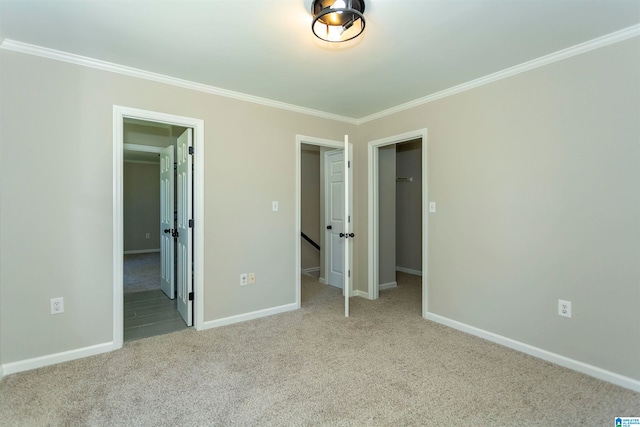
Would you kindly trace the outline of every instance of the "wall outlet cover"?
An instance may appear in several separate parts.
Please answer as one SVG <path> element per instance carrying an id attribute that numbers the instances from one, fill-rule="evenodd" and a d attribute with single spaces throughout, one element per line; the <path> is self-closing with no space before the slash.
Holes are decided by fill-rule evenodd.
<path id="1" fill-rule="evenodd" d="M 64 302 L 63 297 L 60 297 L 56 298 L 52 298 L 50 301 L 50 314 L 60 314 L 64 312 Z"/>
<path id="2" fill-rule="evenodd" d="M 571 302 L 570 301 L 562 300 L 558 300 L 558 315 L 562 317 L 564 317 L 571 318 L 572 314 L 571 306 Z"/>

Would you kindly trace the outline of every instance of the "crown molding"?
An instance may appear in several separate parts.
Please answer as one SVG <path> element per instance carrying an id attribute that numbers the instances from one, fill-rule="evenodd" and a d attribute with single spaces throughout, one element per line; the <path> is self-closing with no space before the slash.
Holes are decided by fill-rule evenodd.
<path id="1" fill-rule="evenodd" d="M 206 93 L 317 117 L 356 125 L 360 125 L 375 120 L 494 82 L 537 68 L 635 37 L 640 36 L 640 24 L 638 24 L 550 54 L 429 95 L 358 119 L 348 117 L 246 94 L 164 75 L 82 56 L 7 39 L 0 38 L 0 49 L 18 52 L 52 59 L 87 67 L 162 83 Z"/>
<path id="2" fill-rule="evenodd" d="M 60 61 L 82 66 L 153 81 L 215 95 L 289 111 L 352 124 L 356 124 L 357 120 L 352 118 L 322 111 L 246 94 L 186 80 L 147 71 L 91 58 L 8 39 L 4 39 L 0 49 L 22 53 Z"/>
<path id="3" fill-rule="evenodd" d="M 534 69 L 622 41 L 635 37 L 640 36 L 640 25 L 635 25 L 583 43 L 582 43 L 500 71 L 435 93 L 373 114 L 359 119 L 355 122 L 358 125 L 378 119 L 409 109 L 475 88 L 485 85 Z"/>

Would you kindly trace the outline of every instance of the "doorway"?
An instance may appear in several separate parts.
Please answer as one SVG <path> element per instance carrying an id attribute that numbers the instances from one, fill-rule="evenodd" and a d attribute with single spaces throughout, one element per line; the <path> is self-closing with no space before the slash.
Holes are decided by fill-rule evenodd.
<path id="1" fill-rule="evenodd" d="M 124 207 L 123 188 L 124 150 L 125 146 L 124 135 L 125 121 L 151 122 L 163 126 L 172 126 L 185 128 L 191 132 L 184 131 L 186 144 L 181 144 L 179 137 L 176 143 L 177 149 L 178 176 L 180 176 L 180 159 L 189 159 L 183 169 L 190 171 L 183 174 L 186 179 L 178 180 L 178 188 L 183 188 L 182 194 L 185 201 L 182 205 L 191 207 L 193 211 L 187 211 L 181 215 L 180 203 L 176 204 L 178 219 L 174 232 L 178 241 L 177 271 L 178 280 L 176 305 L 180 310 L 180 302 L 188 304 L 184 308 L 190 310 L 183 318 L 192 321 L 198 331 L 204 323 L 203 306 L 203 252 L 204 244 L 203 240 L 204 160 L 204 124 L 203 120 L 118 106 L 113 107 L 114 140 L 114 153 L 113 157 L 114 175 L 114 189 L 113 280 L 113 326 L 114 348 L 121 348 L 124 337 L 123 329 L 124 320 L 123 262 L 124 242 L 123 233 L 124 229 L 123 212 Z M 159 226 L 156 233 L 161 231 Z M 180 245 L 180 241 L 187 242 Z"/>
<path id="2" fill-rule="evenodd" d="M 123 130 L 124 150 L 123 180 L 124 270 L 123 280 L 124 284 L 124 342 L 182 330 L 189 326 L 178 310 L 175 274 L 178 261 L 174 249 L 174 236 L 169 231 L 176 229 L 175 214 L 177 206 L 174 202 L 176 193 L 177 170 L 174 156 L 179 138 L 188 128 L 161 123 L 125 118 Z"/>
<path id="3" fill-rule="evenodd" d="M 352 246 L 348 236 L 352 229 L 351 218 L 351 171 L 349 162 L 351 147 L 347 140 L 342 142 L 298 135 L 296 141 L 296 249 L 295 253 L 296 279 L 296 304 L 300 309 L 302 301 L 302 273 L 310 271 L 302 265 L 308 257 L 303 258 L 302 243 L 306 246 L 305 250 L 307 254 L 309 245 L 302 235 L 302 225 L 303 209 L 305 213 L 305 226 L 312 223 L 319 238 L 317 259 L 319 274 L 317 280 L 324 285 L 329 284 L 342 288 L 345 299 L 345 315 L 348 316 L 348 299 L 352 292 L 351 269 Z M 304 152 L 317 152 L 316 159 L 320 162 L 314 170 L 322 175 L 314 177 L 318 183 L 317 202 L 311 216 L 315 215 L 317 220 L 309 221 L 309 203 L 302 204 L 303 196 L 303 187 L 308 188 L 308 177 L 303 174 Z M 342 284 L 338 284 L 337 270 L 344 272 L 340 277 Z M 335 182 L 331 183 L 329 179 L 331 168 L 334 172 L 333 176 Z M 332 205 L 331 194 L 336 203 Z M 334 192 L 330 187 L 334 185 Z M 342 221 L 340 227 L 336 226 Z"/>
<path id="4" fill-rule="evenodd" d="M 369 142 L 368 147 L 369 172 L 368 177 L 369 203 L 368 209 L 369 215 L 369 236 L 368 261 L 369 265 L 368 278 L 370 299 L 378 299 L 380 290 L 396 286 L 396 274 L 422 275 L 422 316 L 424 317 L 427 311 L 428 288 L 427 284 L 428 260 L 427 251 L 428 219 L 426 207 L 428 198 L 427 193 L 427 129 L 415 131 Z M 421 183 L 421 200 L 419 204 L 421 225 L 421 233 L 416 233 L 415 217 L 413 219 L 413 230 L 407 228 L 411 223 L 397 226 L 397 192 L 405 196 L 410 184 L 417 181 Z M 398 161 L 397 154 L 407 151 L 408 157 L 415 156 L 415 152 L 411 153 L 419 143 L 420 149 L 419 158 L 421 165 L 420 176 L 399 176 L 398 171 Z M 402 239 L 409 234 L 421 234 L 418 246 L 422 254 L 416 259 L 416 249 L 408 249 Z M 401 237 L 402 249 L 403 262 L 411 267 L 397 265 L 398 255 L 396 248 L 397 237 Z M 381 209 L 381 207 L 389 207 L 392 203 L 393 209 Z M 404 202 L 400 211 L 407 208 Z M 402 154 L 405 164 L 407 156 Z M 408 217 L 402 218 L 406 222 Z M 390 166 L 385 168 L 385 164 Z"/>

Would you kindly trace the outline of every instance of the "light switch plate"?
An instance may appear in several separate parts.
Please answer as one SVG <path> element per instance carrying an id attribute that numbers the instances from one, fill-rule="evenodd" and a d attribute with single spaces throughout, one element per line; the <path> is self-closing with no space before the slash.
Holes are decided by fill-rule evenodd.
<path id="1" fill-rule="evenodd" d="M 436 202 L 429 202 L 429 212 L 431 213 L 435 213 L 436 211 Z"/>
<path id="2" fill-rule="evenodd" d="M 272 201 L 272 211 L 276 212 L 277 211 L 279 210 L 279 205 L 278 201 Z"/>

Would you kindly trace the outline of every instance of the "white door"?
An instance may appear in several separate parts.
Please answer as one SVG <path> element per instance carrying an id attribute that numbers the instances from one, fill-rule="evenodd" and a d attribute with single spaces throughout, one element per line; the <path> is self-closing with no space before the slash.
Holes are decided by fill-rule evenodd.
<path id="1" fill-rule="evenodd" d="M 175 295 L 174 260 L 174 239 L 173 234 L 175 230 L 174 219 L 174 146 L 169 146 L 162 150 L 160 154 L 160 238 L 161 260 L 161 289 L 170 299 L 174 299 Z"/>
<path id="2" fill-rule="evenodd" d="M 342 201 L 343 205 L 344 231 L 344 264 L 347 274 L 343 274 L 343 285 L 345 301 L 345 317 L 349 317 L 350 278 L 351 274 L 351 260 L 352 240 L 354 236 L 351 218 L 351 197 L 350 193 L 351 165 L 351 147 L 348 141 L 348 136 L 345 134 L 343 170 L 344 181 L 343 190 L 344 196 Z"/>
<path id="3" fill-rule="evenodd" d="M 193 310 L 193 289 L 192 242 L 193 238 L 192 231 L 193 224 L 192 205 L 192 155 L 189 150 L 193 147 L 192 138 L 192 129 L 188 129 L 177 139 L 177 209 L 178 213 L 177 224 L 178 241 L 177 246 L 178 255 L 177 266 L 178 272 L 177 276 L 178 296 L 177 307 L 180 314 L 188 326 L 192 326 Z"/>
<path id="4" fill-rule="evenodd" d="M 325 197 L 327 239 L 325 239 L 329 252 L 328 256 L 329 262 L 329 271 L 328 284 L 340 288 L 344 289 L 344 254 L 345 240 L 344 236 L 345 228 L 344 213 L 345 215 L 344 202 L 345 195 L 344 188 L 344 151 L 341 149 L 325 152 L 325 166 L 326 170 L 325 174 L 327 183 Z"/>

